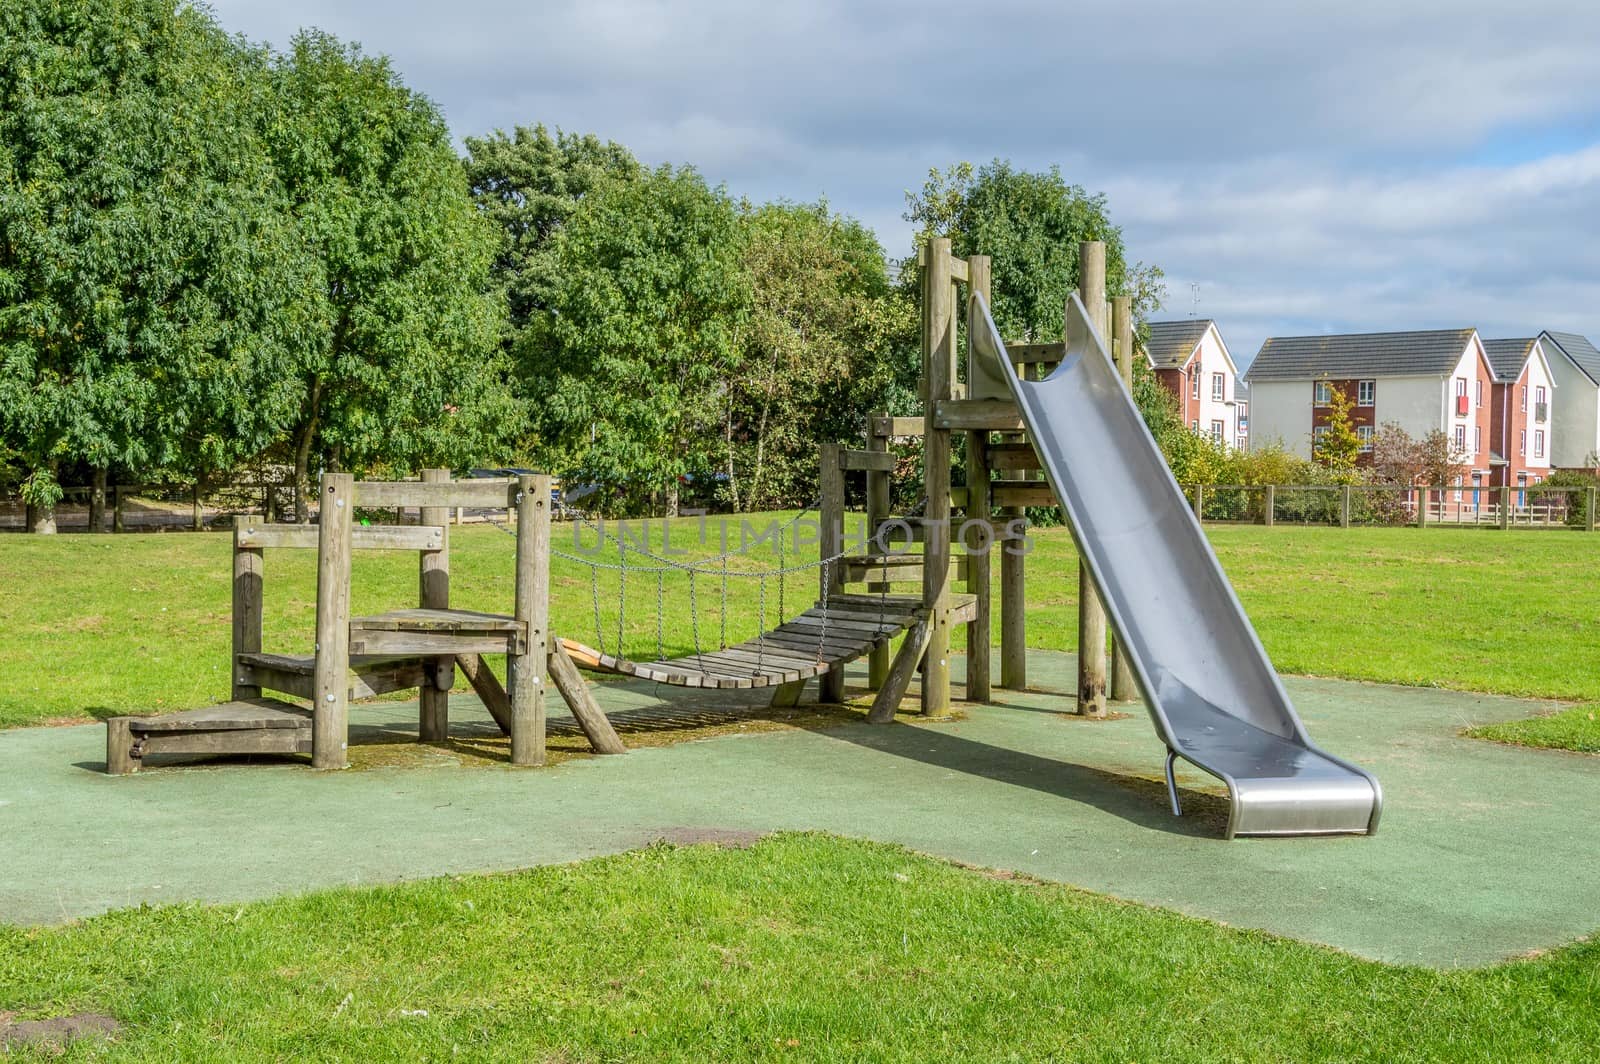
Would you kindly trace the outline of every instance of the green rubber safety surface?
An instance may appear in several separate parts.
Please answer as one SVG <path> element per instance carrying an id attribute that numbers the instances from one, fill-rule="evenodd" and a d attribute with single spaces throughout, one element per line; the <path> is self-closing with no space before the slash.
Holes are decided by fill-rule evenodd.
<path id="1" fill-rule="evenodd" d="M 443 758 L 400 767 L 321 774 L 291 763 L 148 769 L 128 778 L 102 775 L 104 731 L 100 725 L 0 731 L 0 917 L 12 923 L 55 923 L 117 907 L 184 900 L 237 901 L 320 888 L 571 861 L 693 832 L 814 829 L 893 842 L 966 863 L 1021 872 L 1227 923 L 1319 942 L 1374 959 L 1444 967 L 1483 964 L 1582 938 L 1600 923 L 1600 757 L 1506 747 L 1458 736 L 1464 726 L 1525 717 L 1547 705 L 1497 697 L 1289 677 L 1288 690 L 1318 745 L 1375 771 L 1385 789 L 1385 813 L 1376 837 L 1221 840 L 1222 792 L 1208 776 L 1179 768 L 1186 816 L 1171 817 L 1161 779 L 1163 749 L 1139 706 L 1124 718 L 1092 723 L 1065 715 L 1074 682 L 1071 656 L 1034 652 L 1028 693 L 997 691 L 995 706 L 963 706 L 964 720 L 733 735 L 526 770 Z M 607 710 L 671 710 L 754 701 L 760 692 L 704 693 L 611 682 L 595 687 Z M 353 740 L 415 727 L 415 708 L 405 702 L 356 707 Z M 474 699 L 454 698 L 451 728 L 480 735 L 491 724 Z"/>

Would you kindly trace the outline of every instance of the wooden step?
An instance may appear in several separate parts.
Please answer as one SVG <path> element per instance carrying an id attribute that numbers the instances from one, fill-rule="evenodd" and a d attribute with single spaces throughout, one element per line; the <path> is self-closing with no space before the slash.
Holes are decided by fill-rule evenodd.
<path id="1" fill-rule="evenodd" d="M 198 709 L 147 717 L 118 717 L 107 720 L 107 773 L 124 774 L 136 771 L 143 757 L 153 754 L 225 755 L 230 754 L 309 754 L 312 749 L 312 711 L 268 697 L 235 701 Z"/>
<path id="2" fill-rule="evenodd" d="M 315 698 L 315 657 L 308 655 L 289 655 L 262 653 L 251 653 L 238 655 L 239 683 L 308 699 Z M 429 681 L 425 661 L 419 657 L 373 656 L 351 656 L 348 695 L 352 699 L 364 699 L 391 692 L 419 688 Z"/>
<path id="3" fill-rule="evenodd" d="M 525 625 L 511 616 L 466 610 L 414 608 L 397 610 L 378 615 L 353 618 L 350 623 L 350 651 L 351 655 L 442 656 L 506 653 L 521 653 L 525 644 Z"/>

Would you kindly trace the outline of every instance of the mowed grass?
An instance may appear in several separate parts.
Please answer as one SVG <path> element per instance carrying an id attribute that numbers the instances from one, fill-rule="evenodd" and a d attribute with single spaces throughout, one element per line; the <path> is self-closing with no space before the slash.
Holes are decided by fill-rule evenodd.
<path id="1" fill-rule="evenodd" d="M 902 1060 L 1047 1061 L 1317 1060 L 1590 1061 L 1600 1040 L 1600 947 L 1580 943 L 1532 961 L 1454 972 L 1385 966 L 1316 947 L 1110 900 L 1071 889 L 965 870 L 890 846 L 811 835 L 780 835 L 742 851 L 660 846 L 572 866 L 325 893 L 241 906 L 124 910 L 58 930 L 0 929 L 0 1007 L 24 1018 L 91 1010 L 111 1013 L 126 1025 L 117 1042 L 73 1054 L 107 1060 Z"/>
<path id="2" fill-rule="evenodd" d="M 1572 707 L 1555 713 L 1509 722 L 1478 726 L 1467 730 L 1466 736 L 1488 740 L 1600 755 L 1600 706 L 1591 704 Z"/>
<path id="3" fill-rule="evenodd" d="M 1594 619 L 1600 611 L 1600 536 L 1562 531 L 1214 527 L 1207 532 L 1277 667 L 1283 672 L 1579 701 L 1600 699 L 1600 669 L 1594 668 Z M 0 537 L 0 727 L 206 705 L 229 695 L 231 540 L 226 534 Z M 814 600 L 816 572 L 792 573 L 780 599 L 777 580 L 738 575 L 780 561 L 770 541 L 733 565 L 725 601 L 720 577 L 682 573 L 619 575 L 558 557 L 553 564 L 553 620 L 558 633 L 615 650 L 619 612 L 625 612 L 624 649 L 645 658 L 745 639 Z M 1030 646 L 1067 650 L 1076 647 L 1077 556 L 1068 533 L 1059 529 L 1036 530 L 1028 566 Z M 452 602 L 466 608 L 509 611 L 514 540 L 496 527 L 468 526 L 452 530 Z M 308 653 L 313 634 L 315 565 L 312 551 L 279 550 L 267 553 L 267 649 Z M 354 603 L 357 613 L 415 604 L 416 555 L 362 552 L 355 562 Z M 718 525 L 687 519 L 672 525 L 672 545 L 689 559 L 719 552 Z M 558 524 L 557 543 L 568 554 L 593 544 L 593 536 Z M 815 548 L 790 542 L 781 559 L 786 566 L 816 557 Z M 745 518 L 758 531 L 793 514 Z M 662 550 L 661 524 L 653 524 L 650 543 Z M 598 557 L 614 564 L 620 559 L 614 547 Z M 738 519 L 730 525 L 730 545 L 738 545 Z"/>

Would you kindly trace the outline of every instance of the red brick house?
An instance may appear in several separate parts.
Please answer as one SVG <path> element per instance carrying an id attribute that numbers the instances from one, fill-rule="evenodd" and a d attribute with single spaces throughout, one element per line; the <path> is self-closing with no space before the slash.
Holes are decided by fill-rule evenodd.
<path id="1" fill-rule="evenodd" d="M 1232 448 L 1247 449 L 1249 436 L 1248 401 L 1240 392 L 1238 371 L 1214 321 L 1207 319 L 1184 319 L 1149 323 L 1145 354 L 1157 378 L 1177 400 L 1184 423 L 1193 431 L 1204 434 Z"/>

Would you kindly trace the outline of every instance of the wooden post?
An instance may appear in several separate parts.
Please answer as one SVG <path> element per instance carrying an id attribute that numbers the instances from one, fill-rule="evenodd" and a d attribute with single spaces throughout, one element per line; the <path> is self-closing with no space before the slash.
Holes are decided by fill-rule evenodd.
<path id="1" fill-rule="evenodd" d="M 844 472 L 841 465 L 840 446 L 836 443 L 822 443 L 820 451 L 820 501 L 819 514 L 822 524 L 819 541 L 819 558 L 832 558 L 841 552 L 843 539 L 842 528 L 844 516 Z M 841 703 L 844 698 L 844 675 L 842 669 L 831 668 L 819 678 L 819 701 L 823 703 Z M 819 571 L 819 600 L 824 601 L 841 593 L 843 585 L 840 561 L 822 565 Z"/>
<path id="2" fill-rule="evenodd" d="M 1001 687 L 1013 690 L 1025 690 L 1027 685 L 1026 603 L 1026 543 L 1007 540 L 1001 544 L 1000 569 L 1001 603 Z M 1013 520 L 1025 517 L 1025 508 L 1009 507 L 1000 509 L 998 520 L 1008 528 Z M 1025 379 L 1038 379 L 1037 363 L 1027 363 L 1023 369 Z M 1009 434 L 1001 437 L 1008 442 L 1026 442 L 1026 434 Z M 1033 479 L 1033 475 L 1027 474 L 1019 479 Z"/>
<path id="3" fill-rule="evenodd" d="M 507 654 L 508 694 L 512 709 L 511 764 L 521 766 L 543 765 L 546 755 L 545 683 L 547 669 L 550 547 L 550 476 L 543 474 L 519 476 L 517 491 L 517 540 L 515 594 L 515 617 L 526 629 L 522 653 Z"/>
<path id="4" fill-rule="evenodd" d="M 867 472 L 866 525 L 868 537 L 876 537 L 879 529 L 889 516 L 892 481 L 890 472 L 876 470 Z M 886 643 L 875 647 L 868 655 L 868 687 L 875 691 L 879 689 L 887 676 L 889 664 L 889 647 Z M 873 412 L 868 418 L 867 450 L 887 453 L 890 439 L 877 433 L 878 418 L 888 416 L 886 412 Z M 868 547 L 869 553 L 876 555 L 887 555 L 887 545 L 874 540 Z"/>
<path id="5" fill-rule="evenodd" d="M 89 507 L 89 519 L 88 532 L 95 534 L 105 533 L 107 477 L 107 469 L 101 465 L 93 468 Z"/>
<path id="6" fill-rule="evenodd" d="M 1204 485 L 1196 483 L 1193 504 L 1193 509 L 1196 520 L 1203 523 Z"/>
<path id="7" fill-rule="evenodd" d="M 1350 528 L 1352 511 L 1353 491 L 1352 485 L 1346 484 L 1342 486 L 1340 512 L 1340 528 Z"/>
<path id="8" fill-rule="evenodd" d="M 353 476 L 343 473 L 327 473 L 321 478 L 320 497 L 315 665 L 313 691 L 313 766 L 319 769 L 341 769 L 347 766 L 348 726 L 350 585 L 353 523 Z"/>
<path id="9" fill-rule="evenodd" d="M 1498 490 L 1498 526 L 1501 531 L 1508 530 L 1510 526 L 1510 488 L 1508 483 L 1500 486 Z"/>
<path id="10" fill-rule="evenodd" d="M 233 555 L 232 612 L 232 657 L 230 661 L 233 700 L 261 697 L 261 687 L 244 683 L 239 664 L 239 655 L 249 653 L 258 653 L 263 649 L 264 584 L 264 551 L 259 548 L 240 547 L 237 541 L 242 531 L 250 529 L 259 519 L 259 515 L 243 514 L 235 520 L 235 543 Z"/>
<path id="11" fill-rule="evenodd" d="M 1132 395 L 1134 338 L 1132 312 L 1132 296 L 1115 296 L 1111 301 L 1110 326 L 1112 348 L 1116 367 L 1126 390 Z M 1113 631 L 1112 636 L 1111 667 L 1109 692 L 1111 700 L 1118 702 L 1130 702 L 1139 698 L 1136 680 L 1122 640 Z"/>
<path id="12" fill-rule="evenodd" d="M 951 431 L 939 426 L 936 417 L 937 404 L 952 397 L 953 332 L 952 321 L 954 315 L 950 243 L 949 238 L 933 238 L 928 244 L 923 273 L 923 372 L 926 389 L 924 436 L 924 474 L 926 494 L 923 593 L 929 631 L 923 666 L 920 705 L 925 715 L 944 715 L 950 707 L 949 658 L 950 633 L 949 584 L 951 501 Z"/>
<path id="13" fill-rule="evenodd" d="M 1107 624 L 1104 609 L 1087 566 L 1080 559 L 1079 591 L 1078 691 L 1077 710 L 1082 716 L 1103 717 L 1106 712 L 1107 671 L 1106 652 Z M 1102 340 L 1107 334 L 1105 316 L 1105 244 L 1099 241 L 1085 241 L 1079 245 L 1079 296 Z"/>
<path id="14" fill-rule="evenodd" d="M 975 596 L 973 619 L 967 624 L 967 697 L 970 702 L 988 703 L 992 696 L 991 667 L 991 562 L 993 543 L 985 531 L 978 549 L 968 542 L 960 545 L 967 558 L 967 591 Z M 992 517 L 991 474 L 989 463 L 989 432 L 972 430 L 967 436 L 967 465 L 968 499 L 965 515 L 988 528 Z M 968 258 L 969 311 L 968 382 L 974 378 L 972 366 L 971 322 L 977 319 L 977 296 L 987 304 L 992 297 L 992 267 L 990 256 L 974 255 Z"/>
<path id="15" fill-rule="evenodd" d="M 1274 526 L 1275 512 L 1275 484 L 1269 484 L 1265 486 L 1264 509 L 1264 525 L 1269 528 Z"/>
<path id="16" fill-rule="evenodd" d="M 1427 510 L 1429 502 L 1429 489 L 1425 486 L 1419 491 L 1418 496 L 1419 500 L 1417 508 L 1417 527 L 1421 528 L 1425 526 L 1427 519 Z"/>
<path id="17" fill-rule="evenodd" d="M 119 484 L 113 487 L 113 518 L 112 529 L 114 533 L 125 533 L 124 496 L 124 486 Z"/>
<path id="18" fill-rule="evenodd" d="M 419 553 L 419 605 L 425 609 L 449 609 L 450 591 L 448 507 L 430 506 L 420 508 L 419 523 L 425 526 L 437 526 L 442 529 L 440 550 Z M 432 658 L 427 670 L 428 682 L 422 688 L 419 703 L 419 742 L 444 742 L 448 736 L 449 692 L 454 680 L 454 656 Z M 421 472 L 422 483 L 447 483 L 450 479 L 449 469 L 426 469 Z"/>
<path id="19" fill-rule="evenodd" d="M 1586 496 L 1585 531 L 1595 532 L 1597 526 L 1596 513 L 1597 492 L 1597 488 L 1592 486 L 1587 489 Z"/>
<path id="20" fill-rule="evenodd" d="M 599 754 L 610 755 L 626 753 L 627 749 L 596 701 L 592 692 L 560 640 L 551 640 L 548 662 L 549 673 L 594 751 Z"/>
<path id="21" fill-rule="evenodd" d="M 138 767 L 138 762 L 132 755 L 133 739 L 130 726 L 133 717 L 114 717 L 106 721 L 107 752 L 106 757 L 106 772 L 113 775 L 134 773 Z"/>

